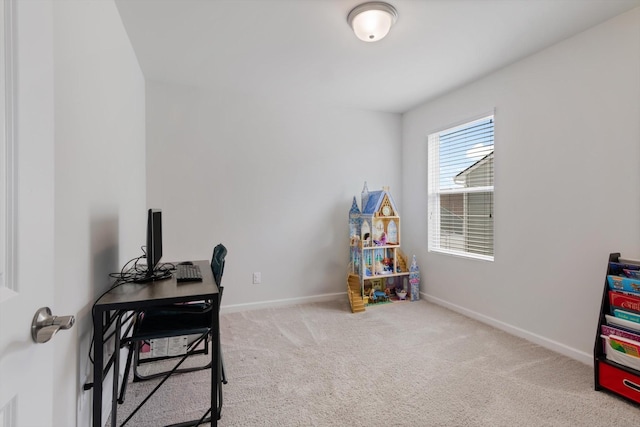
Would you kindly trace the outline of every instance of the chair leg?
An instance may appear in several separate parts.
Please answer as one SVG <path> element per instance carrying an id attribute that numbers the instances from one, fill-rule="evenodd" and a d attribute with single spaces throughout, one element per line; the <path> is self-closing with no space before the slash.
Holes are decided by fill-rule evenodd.
<path id="1" fill-rule="evenodd" d="M 223 357 L 222 350 L 220 347 L 219 358 L 220 356 L 221 374 L 221 379 L 223 384 L 227 384 L 228 383 L 226 377 L 224 366 L 224 362 Z"/>
<path id="2" fill-rule="evenodd" d="M 139 358 L 139 354 L 140 348 L 135 346 L 133 354 L 133 382 L 138 382 L 144 380 L 138 373 Z"/>
<path id="3" fill-rule="evenodd" d="M 131 368 L 134 350 L 138 344 L 134 342 L 128 345 L 129 350 L 126 363 L 120 394 L 118 398 L 118 403 L 121 404 L 124 402 L 128 381 L 128 379 Z"/>
<path id="4" fill-rule="evenodd" d="M 223 402 L 223 395 L 222 384 L 225 383 L 226 385 L 226 379 L 224 379 L 224 369 L 222 361 L 222 359 L 220 359 L 220 370 L 219 374 L 221 373 L 220 377 L 219 375 L 220 380 L 217 385 L 218 397 L 217 419 L 219 420 L 221 419 Z M 222 352 L 219 352 L 220 357 L 222 356 Z"/>

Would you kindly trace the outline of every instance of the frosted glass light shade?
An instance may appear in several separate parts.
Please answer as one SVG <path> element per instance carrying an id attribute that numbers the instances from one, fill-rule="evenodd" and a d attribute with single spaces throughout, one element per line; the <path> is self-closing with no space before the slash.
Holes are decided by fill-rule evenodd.
<path id="1" fill-rule="evenodd" d="M 355 7 L 348 15 L 347 19 L 354 32 L 359 39 L 368 42 L 374 42 L 380 40 L 386 36 L 397 18 L 397 10 L 392 6 L 383 2 L 368 2 Z"/>

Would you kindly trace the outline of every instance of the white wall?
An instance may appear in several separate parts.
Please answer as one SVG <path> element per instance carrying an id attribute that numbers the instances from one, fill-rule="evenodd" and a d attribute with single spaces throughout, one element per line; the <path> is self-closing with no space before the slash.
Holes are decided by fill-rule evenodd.
<path id="1" fill-rule="evenodd" d="M 635 9 L 409 112 L 403 116 L 403 185 L 404 243 L 417 254 L 423 277 L 421 290 L 428 298 L 588 363 L 591 359 L 609 252 L 619 252 L 631 258 L 640 258 L 640 9 Z M 481 262 L 427 252 L 426 205 L 427 134 L 488 111 L 494 108 L 495 114 L 495 262 Z"/>
<path id="2" fill-rule="evenodd" d="M 62 334 L 55 339 L 54 394 L 54 417 L 52 426 L 90 426 L 91 392 L 82 392 L 82 384 L 91 380 L 92 368 L 87 360 L 92 332 L 91 308 L 94 301 L 110 284 L 109 273 L 118 271 L 126 261 L 141 254 L 140 246 L 144 244 L 146 226 L 145 175 L 145 97 L 144 79 L 115 5 L 112 1 L 57 1 L 53 2 L 54 17 L 55 121 L 55 314 L 74 314 L 77 322 L 68 335 Z"/>
<path id="3" fill-rule="evenodd" d="M 400 115 L 318 106 L 307 100 L 258 99 L 245 94 L 215 93 L 193 88 L 147 81 L 147 206 L 163 209 L 163 227 L 164 261 L 177 260 L 210 259 L 214 245 L 221 242 L 229 249 L 223 282 L 225 289 L 223 309 L 275 301 L 316 297 L 346 292 L 346 276 L 348 260 L 348 213 L 353 196 L 359 196 L 365 180 L 372 191 L 388 184 L 400 204 Z M 252 272 L 262 272 L 262 285 L 252 285 Z"/>

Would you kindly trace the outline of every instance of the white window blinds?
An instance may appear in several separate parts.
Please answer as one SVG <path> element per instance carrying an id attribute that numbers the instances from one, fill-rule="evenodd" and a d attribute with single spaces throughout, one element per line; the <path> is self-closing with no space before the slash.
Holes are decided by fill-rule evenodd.
<path id="1" fill-rule="evenodd" d="M 437 251 L 482 259 L 493 260 L 494 238 L 493 196 L 494 190 L 494 117 L 490 116 L 433 134 L 428 135 L 428 247 L 430 251 Z"/>

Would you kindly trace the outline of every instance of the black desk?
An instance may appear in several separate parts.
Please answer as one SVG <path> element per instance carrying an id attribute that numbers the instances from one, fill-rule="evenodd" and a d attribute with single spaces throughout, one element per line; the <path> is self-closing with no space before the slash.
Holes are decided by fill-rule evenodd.
<path id="1" fill-rule="evenodd" d="M 211 324 L 212 365 L 211 372 L 211 426 L 217 426 L 217 414 L 218 396 L 217 389 L 220 381 L 219 338 L 219 292 L 212 274 L 209 261 L 195 261 L 194 264 L 199 265 L 204 279 L 200 282 L 183 282 L 178 284 L 174 277 L 169 279 L 141 284 L 132 283 L 121 285 L 105 294 L 96 302 L 93 315 L 94 337 L 93 408 L 93 427 L 103 427 L 102 414 L 103 386 L 103 380 L 109 369 L 104 370 L 104 341 L 105 329 L 113 320 L 116 330 L 115 339 L 116 343 L 115 356 L 111 367 L 114 373 L 112 411 L 112 420 L 117 420 L 117 399 L 119 367 L 119 347 L 121 327 L 121 314 L 125 312 L 142 310 L 149 307 L 171 304 L 207 300 L 213 305 Z"/>

